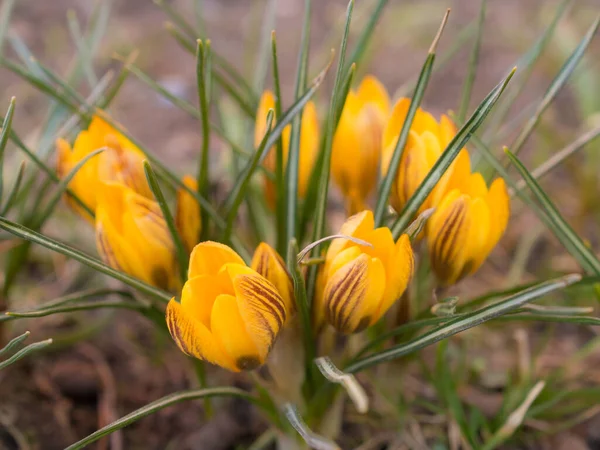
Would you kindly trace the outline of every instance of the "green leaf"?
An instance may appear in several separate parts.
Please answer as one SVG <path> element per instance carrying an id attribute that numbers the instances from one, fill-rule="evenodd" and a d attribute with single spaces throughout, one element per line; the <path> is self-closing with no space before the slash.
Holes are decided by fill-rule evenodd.
<path id="1" fill-rule="evenodd" d="M 17 0 L 5 0 L 0 11 L 0 55 L 2 55 L 3 45 L 7 30 L 8 32 L 9 23 L 13 8 Z"/>
<path id="2" fill-rule="evenodd" d="M 302 122 L 302 111 L 292 119 L 289 148 L 284 187 L 285 187 L 285 202 L 286 212 L 285 217 L 286 243 L 296 237 L 298 205 L 299 163 L 300 159 L 300 142 Z M 305 0 L 302 35 L 296 79 L 295 92 L 294 98 L 298 100 L 305 89 L 308 70 L 309 47 L 310 39 L 311 0 Z"/>
<path id="3" fill-rule="evenodd" d="M 353 52 L 347 60 L 348 64 L 346 71 L 350 70 L 350 66 L 353 64 L 360 65 L 368 46 L 370 40 L 383 11 L 389 0 L 378 0 L 373 12 L 370 13 L 368 22 L 367 23 L 362 30 L 361 34 L 358 39 Z"/>
<path id="4" fill-rule="evenodd" d="M 116 270 L 105 264 L 99 260 L 90 256 L 79 250 L 75 249 L 32 230 L 19 224 L 13 222 L 3 217 L 0 217 L 0 228 L 14 235 L 27 241 L 35 243 L 58 253 L 62 254 L 86 265 L 99 272 L 103 273 L 132 287 L 140 292 L 160 301 L 167 303 L 172 297 L 170 294 L 122 272 Z"/>
<path id="5" fill-rule="evenodd" d="M 260 402 L 256 397 L 249 393 L 240 389 L 227 387 L 216 387 L 218 388 L 198 389 L 178 392 L 164 397 L 158 400 L 148 404 L 100 429 L 81 440 L 69 446 L 64 450 L 79 450 L 96 441 L 145 417 L 155 413 L 165 408 L 182 402 L 210 397 L 235 397 L 245 399 L 260 406 Z"/>
<path id="6" fill-rule="evenodd" d="M 16 348 L 21 345 L 21 343 L 29 337 L 30 333 L 28 330 L 21 335 L 14 338 L 5 345 L 4 347 L 0 348 L 0 356 L 6 353 L 10 353 L 11 352 Z"/>
<path id="7" fill-rule="evenodd" d="M 270 150 L 265 146 L 270 133 L 274 116 L 274 112 L 271 108 L 267 113 L 266 122 L 266 132 L 262 139 L 251 160 L 248 162 L 228 196 L 225 203 L 227 212 L 227 225 L 224 232 L 224 241 L 228 242 L 233 228 L 233 224 L 237 216 L 238 210 L 247 191 L 248 185 L 258 166 L 259 162 L 262 158 L 265 152 Z"/>
<path id="8" fill-rule="evenodd" d="M 380 227 L 383 223 L 387 208 L 390 192 L 396 176 L 408 138 L 410 129 L 417 111 L 419 107 L 431 75 L 435 57 L 436 48 L 444 28 L 447 22 L 450 10 L 447 10 L 436 35 L 429 50 L 428 55 L 422 67 L 411 101 L 408 111 L 399 135 L 390 163 L 388 170 L 381 182 L 377 195 L 377 201 L 374 214 L 376 227 Z"/>
<path id="9" fill-rule="evenodd" d="M 600 274 L 600 262 L 597 258 L 594 253 L 580 238 L 562 216 L 556 207 L 525 167 L 515 155 L 506 149 L 504 150 L 511 162 L 519 172 L 536 198 L 538 200 L 552 225 L 551 229 L 577 260 L 588 273 Z"/>
<path id="10" fill-rule="evenodd" d="M 0 132 L 0 201 L 2 200 L 3 188 L 3 173 L 4 159 L 5 149 L 10 135 L 15 106 L 16 97 L 12 97 L 10 101 L 8 109 L 5 117 L 2 124 L 2 128 Z"/>
<path id="11" fill-rule="evenodd" d="M 600 23 L 600 16 L 598 16 L 582 40 L 565 62 L 556 76 L 551 83 L 536 110 L 527 122 L 521 132 L 510 147 L 515 155 L 518 155 L 523 146 L 535 128 L 541 116 L 546 109 L 552 102 L 558 93 L 563 87 L 575 69 L 592 39 Z"/>
<path id="12" fill-rule="evenodd" d="M 487 2 L 487 0 L 481 0 L 480 11 L 478 21 L 477 32 L 471 55 L 469 61 L 468 72 L 463 87 L 463 91 L 461 101 L 458 112 L 458 117 L 460 121 L 464 121 L 467 113 L 471 97 L 479 60 L 479 56 L 484 26 Z"/>
<path id="13" fill-rule="evenodd" d="M 351 373 L 356 373 L 370 367 L 414 352 L 466 330 L 511 312 L 531 301 L 544 295 L 563 288 L 582 279 L 579 275 L 573 274 L 537 284 L 530 288 L 513 295 L 497 303 L 452 320 L 438 328 L 415 338 L 407 343 L 395 346 L 368 356 L 360 358 L 352 362 L 344 371 Z"/>
<path id="14" fill-rule="evenodd" d="M 392 227 L 392 231 L 395 238 L 398 238 L 402 232 L 408 225 L 420 207 L 431 192 L 439 180 L 450 166 L 461 150 L 481 124 L 500 96 L 516 70 L 514 68 L 486 97 L 468 120 L 461 128 L 437 160 L 430 171 L 410 198 Z"/>
<path id="15" fill-rule="evenodd" d="M 41 350 L 47 347 L 52 343 L 52 339 L 49 339 L 42 341 L 31 344 L 25 347 L 4 361 L 0 362 L 0 370 L 1 370 L 14 363 L 31 353 Z"/>
<path id="16" fill-rule="evenodd" d="M 4 205 L 0 210 L 0 216 L 4 216 L 8 214 L 13 206 L 18 195 L 22 180 L 25 168 L 25 161 L 22 161 L 19 166 L 15 180 Z"/>
<path id="17" fill-rule="evenodd" d="M 101 309 L 126 309 L 140 311 L 147 310 L 149 306 L 136 302 L 101 300 L 97 301 L 78 303 L 73 303 L 65 305 L 45 308 L 28 311 L 9 311 L 5 312 L 5 315 L 10 318 L 36 318 L 63 313 Z"/>
<path id="18" fill-rule="evenodd" d="M 174 246 L 180 272 L 182 282 L 187 281 L 188 258 L 188 254 L 184 246 L 183 242 L 163 193 L 161 189 L 156 176 L 150 164 L 146 159 L 143 163 L 144 170 L 148 184 L 160 208 L 170 233 Z"/>
<path id="19" fill-rule="evenodd" d="M 210 99 L 208 92 L 209 75 L 207 75 L 206 66 L 210 64 L 211 50 L 209 39 L 204 44 L 201 40 L 197 40 L 196 65 L 197 85 L 201 117 L 202 137 L 202 144 L 198 166 L 197 181 L 197 185 L 198 193 L 207 199 L 209 195 L 209 177 L 208 173 L 209 165 L 210 141 L 210 134 L 209 119 L 210 109 L 209 105 Z M 201 209 L 201 214 L 202 230 L 200 240 L 206 240 L 208 228 L 208 215 L 205 209 Z"/>

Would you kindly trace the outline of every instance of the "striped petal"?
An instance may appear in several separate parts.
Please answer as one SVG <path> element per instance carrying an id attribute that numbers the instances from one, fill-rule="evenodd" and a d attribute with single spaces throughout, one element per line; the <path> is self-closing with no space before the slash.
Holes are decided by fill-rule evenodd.
<path id="1" fill-rule="evenodd" d="M 239 264 L 244 265 L 244 262 L 240 256 L 228 246 L 217 242 L 209 241 L 205 241 L 195 246 L 190 256 L 188 275 L 190 279 L 196 276 L 203 275 L 215 275 L 227 264 Z"/>
<path id="2" fill-rule="evenodd" d="M 279 254 L 270 246 L 267 243 L 261 242 L 255 251 L 250 267 L 273 284 L 281 296 L 285 304 L 286 309 L 291 315 L 295 308 L 295 301 L 293 284 L 290 275 L 287 270 L 285 263 Z"/>
<path id="3" fill-rule="evenodd" d="M 191 253 L 192 250 L 199 240 L 201 229 L 201 214 L 200 205 L 192 195 L 181 187 L 177 192 L 175 220 L 176 226 L 180 234 L 187 251 Z M 185 175 L 182 180 L 185 185 L 194 191 L 197 191 L 197 182 L 193 177 Z"/>

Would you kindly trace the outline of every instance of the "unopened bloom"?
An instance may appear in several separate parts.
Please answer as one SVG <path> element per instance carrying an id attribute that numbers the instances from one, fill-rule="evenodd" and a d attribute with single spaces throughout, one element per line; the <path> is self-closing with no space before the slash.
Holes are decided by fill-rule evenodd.
<path id="1" fill-rule="evenodd" d="M 502 236 L 506 228 L 510 212 L 509 196 L 503 179 L 497 178 L 488 189 L 480 173 L 472 173 L 466 180 L 462 189 L 454 189 L 447 193 L 438 204 L 435 211 L 427 223 L 427 237 L 432 268 L 442 285 L 452 285 L 464 277 L 477 271 Z"/>
<path id="2" fill-rule="evenodd" d="M 152 194 L 148 186 L 142 164 L 144 157 L 143 153 L 129 140 L 98 116 L 94 116 L 86 130 L 80 131 L 72 147 L 65 139 L 58 139 L 56 143 L 58 151 L 57 172 L 59 177 L 65 177 L 73 168 L 80 161 L 89 154 L 99 149 L 105 148 L 103 152 L 87 161 L 79 170 L 70 182 L 69 187 L 92 211 L 96 211 L 98 190 L 100 183 L 104 181 L 114 181 L 124 184 L 140 194 L 152 199 Z M 80 214 L 85 218 L 91 221 L 91 217 L 79 206 L 67 197 L 69 204 Z"/>
<path id="3" fill-rule="evenodd" d="M 104 262 L 115 269 L 120 270 L 162 289 L 173 290 L 178 286 L 178 272 L 173 242 L 160 208 L 157 203 L 139 194 L 125 185 L 114 182 L 100 182 L 98 192 L 98 203 L 96 213 L 96 242 L 99 254 Z"/>
<path id="4" fill-rule="evenodd" d="M 268 244 L 262 241 L 256 249 L 253 256 L 250 267 L 269 281 L 274 285 L 281 296 L 286 306 L 286 311 L 293 312 L 295 309 L 295 301 L 293 285 L 291 278 L 284 261 L 276 250 Z"/>
<path id="5" fill-rule="evenodd" d="M 390 201 L 395 210 L 400 211 L 411 197 L 429 172 L 443 151 L 456 134 L 456 127 L 446 115 L 442 115 L 439 122 L 428 112 L 418 108 L 413 121 L 405 148 L 392 187 Z M 470 159 L 466 149 L 462 149 L 457 157 L 420 208 L 420 212 L 436 205 L 443 195 L 451 189 L 460 188 L 470 173 Z M 402 98 L 395 105 L 384 132 L 382 150 L 382 174 L 385 175 L 388 171 L 398 138 L 410 105 L 410 99 Z"/>
<path id="6" fill-rule="evenodd" d="M 326 254 L 326 260 L 318 275 L 315 311 L 317 328 L 326 320 L 339 331 L 343 333 L 354 333 L 364 329 L 378 321 L 404 292 L 412 275 L 414 262 L 409 238 L 405 233 L 395 242 L 388 227 L 374 228 L 374 219 L 371 211 L 364 211 L 349 218 L 338 233 L 368 242 L 371 246 L 362 245 L 347 239 L 339 238 L 332 242 Z"/>
<path id="7" fill-rule="evenodd" d="M 225 245 L 208 241 L 197 244 L 190 257 L 188 279 L 183 288 L 180 303 L 173 299 L 167 304 L 166 320 L 171 335 L 180 349 L 186 354 L 234 371 L 255 369 L 264 363 L 288 316 L 285 303 L 273 284 L 245 264 L 239 255 Z"/>
<path id="8" fill-rule="evenodd" d="M 177 191 L 175 221 L 176 227 L 189 254 L 193 248 L 199 241 L 201 229 L 201 212 L 199 203 L 196 200 L 189 192 L 180 187 Z M 192 176 L 185 175 L 182 180 L 185 186 L 197 192 L 197 182 Z"/>
<path id="9" fill-rule="evenodd" d="M 389 114 L 389 97 L 383 85 L 375 77 L 367 76 L 362 81 L 357 91 L 349 91 L 334 137 L 331 167 L 333 178 L 345 197 L 349 214 L 354 214 L 365 209 L 366 199 L 375 187 L 378 179 L 383 131 Z"/>
<path id="10" fill-rule="evenodd" d="M 298 180 L 298 193 L 301 198 L 305 196 L 312 170 L 318 154 L 319 146 L 319 123 L 315 104 L 310 100 L 304 107 L 302 114 L 299 155 Z M 271 91 L 266 90 L 261 97 L 256 117 L 254 143 L 257 148 L 266 133 L 266 118 L 268 110 L 275 108 L 275 97 Z M 291 124 L 284 128 L 282 135 L 283 159 L 283 170 L 286 170 L 289 151 L 291 128 Z M 265 192 L 268 204 L 273 207 L 275 203 L 275 186 L 272 180 L 265 176 Z M 276 145 L 268 151 L 264 163 L 264 167 L 273 172 L 276 170 Z"/>

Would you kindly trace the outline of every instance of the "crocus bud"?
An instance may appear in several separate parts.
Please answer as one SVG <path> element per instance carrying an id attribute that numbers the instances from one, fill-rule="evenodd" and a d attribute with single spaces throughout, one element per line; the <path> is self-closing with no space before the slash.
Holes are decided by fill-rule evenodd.
<path id="1" fill-rule="evenodd" d="M 509 198 L 503 178 L 495 179 L 489 189 L 480 173 L 472 173 L 466 180 L 462 189 L 453 189 L 444 196 L 437 206 L 427 225 L 428 246 L 432 268 L 442 285 L 452 285 L 464 277 L 477 271 L 499 240 L 505 231 L 510 213 Z"/>
<path id="2" fill-rule="evenodd" d="M 305 196 L 313 167 L 319 151 L 319 126 L 316 108 L 314 103 L 309 101 L 304 107 L 302 114 L 299 156 L 298 179 L 298 193 L 301 198 Z M 256 148 L 266 133 L 266 118 L 268 110 L 275 108 L 275 97 L 271 91 L 266 90 L 261 97 L 256 117 L 254 141 Z M 282 135 L 283 155 L 283 169 L 286 170 L 290 143 L 291 125 L 284 128 Z M 271 179 L 265 176 L 265 191 L 267 202 L 272 208 L 275 204 L 275 185 Z M 268 150 L 264 163 L 264 167 L 273 172 L 276 170 L 276 150 L 275 146 Z"/>
<path id="3" fill-rule="evenodd" d="M 201 212 L 199 203 L 196 200 L 189 192 L 180 187 L 177 191 L 176 211 L 175 218 L 176 227 L 182 239 L 184 245 L 190 254 L 193 248 L 199 241 L 201 229 Z M 193 191 L 197 191 L 197 181 L 192 177 L 187 175 L 182 178 L 183 183 Z"/>
<path id="4" fill-rule="evenodd" d="M 82 130 L 75 140 L 73 147 L 64 139 L 58 139 L 56 143 L 58 152 L 57 173 L 60 178 L 65 177 L 73 168 L 76 164 L 89 154 L 99 149 L 104 148 L 103 152 L 89 160 L 84 164 L 70 182 L 69 187 L 91 210 L 95 212 L 98 200 L 97 199 L 100 183 L 104 181 L 115 181 L 125 185 L 142 195 L 152 199 L 152 194 L 147 184 L 142 163 L 144 159 L 143 153 L 129 140 L 98 116 L 94 116 L 87 130 Z M 91 222 L 92 218 L 76 203 L 67 197 L 68 204 L 80 215 Z"/>
<path id="5" fill-rule="evenodd" d="M 103 182 L 99 185 L 96 215 L 96 240 L 98 251 L 103 261 L 115 269 L 120 270 L 162 289 L 175 290 L 178 285 L 178 272 L 172 239 L 161 211 L 157 203 L 137 193 L 127 186 L 113 182 Z"/>
<path id="6" fill-rule="evenodd" d="M 166 321 L 171 335 L 180 349 L 186 354 L 236 372 L 242 370 L 252 370 L 264 364 L 272 347 L 287 319 L 288 313 L 285 303 L 273 284 L 245 264 L 239 255 L 223 244 L 207 241 L 196 245 L 190 257 L 188 280 L 183 287 L 180 304 L 174 298 L 167 304 Z"/>
<path id="7" fill-rule="evenodd" d="M 295 300 L 292 279 L 282 258 L 271 246 L 262 241 L 256 249 L 251 262 L 251 268 L 271 282 L 276 288 L 280 294 L 285 304 L 288 311 L 293 312 L 295 309 Z"/>
<path id="8" fill-rule="evenodd" d="M 429 172 L 443 151 L 456 134 L 456 128 L 447 116 L 442 115 L 439 124 L 431 114 L 418 107 L 413 121 L 399 167 L 392 185 L 390 202 L 396 211 L 401 211 Z M 470 173 L 470 159 L 466 149 L 462 149 L 457 157 L 420 208 L 419 213 L 436 205 L 443 195 L 451 189 L 459 188 Z M 386 126 L 383 137 L 381 170 L 383 175 L 387 174 L 398 139 L 401 130 L 410 106 L 410 99 L 402 98 L 396 103 Z"/>
<path id="9" fill-rule="evenodd" d="M 362 81 L 357 91 L 349 91 L 334 137 L 331 167 L 333 179 L 340 189 L 347 203 L 347 210 L 350 215 L 364 210 L 367 198 L 375 187 L 378 179 L 383 131 L 389 114 L 389 97 L 383 85 L 375 78 L 367 75 Z"/>
<path id="10" fill-rule="evenodd" d="M 413 254 L 408 236 L 404 234 L 395 242 L 388 227 L 374 228 L 374 219 L 371 211 L 364 211 L 349 218 L 342 227 L 339 234 L 356 238 L 371 244 L 371 246 L 363 245 L 344 238 L 334 239 L 326 253 L 325 262 L 318 275 L 316 291 L 315 321 L 318 328 L 325 320 L 342 333 L 354 333 L 364 329 L 378 321 L 404 292 L 413 273 Z"/>

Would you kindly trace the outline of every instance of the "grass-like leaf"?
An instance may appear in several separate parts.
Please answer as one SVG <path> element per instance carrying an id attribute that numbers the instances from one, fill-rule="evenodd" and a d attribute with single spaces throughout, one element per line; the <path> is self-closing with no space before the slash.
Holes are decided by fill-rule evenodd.
<path id="1" fill-rule="evenodd" d="M 148 184 L 160 208 L 169 231 L 173 242 L 182 282 L 185 282 L 187 278 L 188 256 L 179 232 L 177 229 L 175 222 L 160 186 L 157 178 L 150 164 L 146 159 L 143 163 L 144 170 Z"/>
<path id="2" fill-rule="evenodd" d="M 83 439 L 69 446 L 64 450 L 79 450 L 98 440 L 147 416 L 156 413 L 165 408 L 182 402 L 210 397 L 235 397 L 244 399 L 262 407 L 261 401 L 251 394 L 240 389 L 228 387 L 215 387 L 217 388 L 200 389 L 177 392 L 150 403 L 130 413 L 89 435 Z"/>
<path id="3" fill-rule="evenodd" d="M 350 56 L 347 58 L 348 64 L 346 71 L 350 70 L 350 65 L 355 64 L 359 66 L 364 56 L 376 26 L 384 9 L 388 2 L 388 0 L 378 0 L 373 10 L 369 15 L 369 20 L 362 30 L 360 35 Z"/>
<path id="4" fill-rule="evenodd" d="M 24 173 L 25 167 L 26 165 L 24 160 L 19 165 L 14 183 L 9 192 L 5 202 L 0 211 L 0 216 L 4 216 L 8 214 L 14 204 L 19 192 L 21 185 Z"/>
<path id="5" fill-rule="evenodd" d="M 209 181 L 208 172 L 209 164 L 210 136 L 209 117 L 210 111 L 209 107 L 210 101 L 208 84 L 210 75 L 205 68 L 210 64 L 211 53 L 210 40 L 204 41 L 198 40 L 196 54 L 196 66 L 197 86 L 201 117 L 202 143 L 198 166 L 197 179 L 197 185 L 198 193 L 205 198 L 208 198 L 209 190 Z M 205 240 L 208 229 L 208 215 L 205 209 L 201 209 L 201 220 L 203 225 L 200 239 Z"/>
<path id="6" fill-rule="evenodd" d="M 451 320 L 440 327 L 424 334 L 404 344 L 398 345 L 374 354 L 354 360 L 344 371 L 354 373 L 361 371 L 367 368 L 405 355 L 416 351 L 471 328 L 514 311 L 529 302 L 546 294 L 563 288 L 581 279 L 580 275 L 572 274 L 552 280 L 540 283 L 532 287 L 511 296 L 504 300 L 469 314 Z"/>
<path id="7" fill-rule="evenodd" d="M 10 135 L 15 107 L 16 100 L 13 96 L 10 101 L 8 109 L 3 121 L 2 126 L 0 133 L 0 201 L 2 200 L 3 188 L 3 175 L 4 159 L 5 149 Z"/>
<path id="8" fill-rule="evenodd" d="M 21 335 L 14 338 L 5 345 L 4 347 L 0 348 L 0 356 L 11 353 L 14 349 L 21 345 L 21 343 L 27 339 L 29 337 L 30 333 L 28 330 Z"/>
<path id="9" fill-rule="evenodd" d="M 392 156 L 390 162 L 388 170 L 381 182 L 377 195 L 377 201 L 374 214 L 376 227 L 380 227 L 383 223 L 387 208 L 390 192 L 396 176 L 408 138 L 410 129 L 417 111 L 421 103 L 423 96 L 431 75 L 435 58 L 436 47 L 447 22 L 450 10 L 447 10 L 436 35 L 433 41 L 421 70 L 411 101 L 406 117 L 403 124 Z"/>
<path id="10" fill-rule="evenodd" d="M 424 201 L 434 188 L 439 180 L 450 166 L 458 154 L 481 124 L 504 90 L 516 70 L 514 68 L 486 97 L 448 145 L 407 203 L 392 227 L 392 232 L 397 239 L 403 231 L 408 225 Z"/>
<path id="11" fill-rule="evenodd" d="M 52 339 L 48 339 L 43 341 L 37 342 L 29 345 L 20 350 L 6 360 L 0 362 L 0 370 L 1 370 L 23 358 L 31 353 L 41 350 L 47 347 L 52 344 Z"/>
<path id="12" fill-rule="evenodd" d="M 5 0 L 2 5 L 2 7 L 0 10 L 0 55 L 2 55 L 3 44 L 9 24 L 10 17 L 12 13 L 13 8 L 17 0 Z"/>
<path id="13" fill-rule="evenodd" d="M 137 302 L 119 301 L 102 300 L 98 301 L 95 301 L 70 304 L 27 311 L 9 311 L 4 314 L 11 318 L 36 318 L 65 313 L 72 312 L 100 309 L 126 309 L 140 311 L 148 309 L 150 305 L 146 305 Z"/>

